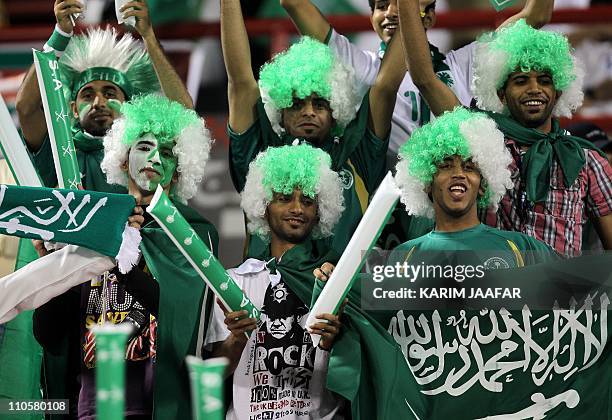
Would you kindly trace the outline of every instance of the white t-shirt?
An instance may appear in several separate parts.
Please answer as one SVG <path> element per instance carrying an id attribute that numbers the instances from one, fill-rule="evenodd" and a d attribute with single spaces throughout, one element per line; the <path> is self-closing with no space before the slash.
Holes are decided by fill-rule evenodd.
<path id="1" fill-rule="evenodd" d="M 396 102 L 392 119 L 392 125 L 389 149 L 396 155 L 400 147 L 408 138 L 414 129 L 418 128 L 422 119 L 422 106 L 425 102 L 421 97 L 408 72 L 407 72 L 397 92 Z M 347 64 L 354 68 L 361 93 L 365 94 L 368 88 L 373 85 L 381 65 L 381 59 L 377 53 L 360 49 L 354 45 L 344 36 L 333 30 L 328 44 L 333 51 Z M 470 87 L 472 76 L 473 51 L 477 43 L 473 42 L 457 50 L 451 50 L 443 61 L 448 65 L 452 79 L 451 88 L 463 105 L 469 106 L 472 99 Z M 431 112 L 430 119 L 435 118 Z"/>
<path id="2" fill-rule="evenodd" d="M 310 336 L 304 327 L 308 314 L 308 309 L 282 280 L 280 274 L 271 275 L 263 261 L 251 258 L 235 269 L 227 271 L 256 306 L 262 309 L 261 323 L 248 339 L 233 377 L 233 399 L 226 419 L 255 420 L 278 419 L 285 420 L 327 419 L 338 418 L 341 400 L 325 388 L 329 353 L 313 346 Z M 231 334 L 224 323 L 225 317 L 220 307 L 216 304 L 205 341 L 206 346 L 225 340 Z"/>

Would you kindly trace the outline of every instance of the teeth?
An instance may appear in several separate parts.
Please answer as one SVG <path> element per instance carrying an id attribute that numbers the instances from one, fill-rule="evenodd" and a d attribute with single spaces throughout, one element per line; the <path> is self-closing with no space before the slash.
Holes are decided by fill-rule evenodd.
<path id="1" fill-rule="evenodd" d="M 540 105 L 544 102 L 536 100 L 531 100 L 533 101 L 527 101 L 526 104 L 530 106 L 535 106 Z"/>
<path id="2" fill-rule="evenodd" d="M 450 190 L 454 192 L 456 191 L 461 192 L 465 192 L 465 188 L 461 186 L 452 186 Z"/>

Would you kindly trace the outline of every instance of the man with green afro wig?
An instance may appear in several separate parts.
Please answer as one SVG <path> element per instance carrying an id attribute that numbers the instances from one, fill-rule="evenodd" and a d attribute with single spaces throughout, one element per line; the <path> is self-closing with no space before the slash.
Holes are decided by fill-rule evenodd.
<path id="1" fill-rule="evenodd" d="M 198 343 L 202 333 L 206 333 L 212 312 L 213 294 L 159 225 L 141 209 L 150 203 L 158 186 L 162 187 L 197 234 L 216 255 L 218 248 L 218 235 L 214 226 L 185 204 L 196 193 L 198 184 L 202 181 L 212 142 L 204 121 L 192 110 L 163 96 L 152 94 L 134 98 L 121 106 L 121 115 L 113 124 L 104 139 L 104 158 L 101 164 L 109 183 L 124 186 L 135 199 L 140 212 L 142 241 L 140 247 L 143 257 L 130 273 L 123 275 L 115 270 L 90 280 L 73 290 L 59 296 L 36 310 L 34 329 L 44 348 L 56 356 L 62 340 L 67 340 L 74 354 L 77 359 L 68 362 L 79 366 L 78 411 L 80 418 L 95 417 L 96 388 L 94 374 L 96 359 L 92 347 L 95 343 L 90 328 L 104 319 L 113 323 L 131 323 L 135 330 L 128 340 L 126 355 L 126 414 L 158 419 L 189 418 L 191 413 L 188 375 L 184 361 L 188 354 L 201 356 L 201 347 Z M 62 311 L 70 311 L 75 319 L 69 325 L 57 322 Z"/>
<path id="2" fill-rule="evenodd" d="M 52 4 L 56 25 L 50 38 L 42 49 L 54 53 L 59 59 L 60 76 L 65 89 L 64 93 L 71 110 L 72 132 L 83 188 L 96 191 L 122 193 L 126 191 L 122 185 L 109 185 L 99 166 L 104 156 L 102 139 L 118 115 L 121 104 L 136 94 L 161 91 L 169 97 L 192 109 L 193 103 L 184 85 L 162 50 L 151 25 L 146 0 L 127 1 L 121 11 L 124 18 L 135 19 L 135 28 L 143 42 L 138 41 L 130 34 L 119 35 L 115 29 L 89 29 L 86 33 L 73 36 L 73 17 L 84 12 L 85 0 L 55 0 L 47 3 Z M 35 67 L 32 65 L 25 77 L 17 95 L 16 108 L 25 143 L 33 155 L 32 160 L 45 186 L 54 187 L 58 185 L 50 141 L 47 129 Z M 11 321 L 5 338 L 21 343 L 15 346 L 5 345 L 0 348 L 0 361 L 5 365 L 22 366 L 23 378 L 32 378 L 30 390 L 23 390 L 13 378 L 4 378 L 5 370 L 0 375 L 0 397 L 12 399 L 36 399 L 40 397 L 40 349 L 31 335 L 31 313 L 26 313 Z M 62 365 L 60 371 L 55 371 L 52 357 L 45 357 L 46 384 L 49 398 L 64 398 L 69 395 L 61 381 L 66 376 Z M 20 241 L 18 269 L 37 257 L 29 241 Z M 68 388 L 76 388 L 69 384 Z"/>
<path id="3" fill-rule="evenodd" d="M 359 95 L 353 68 L 342 63 L 324 43 L 305 37 L 285 51 L 277 55 L 261 68 L 259 83 L 255 79 L 251 65 L 249 44 L 239 0 L 221 0 L 221 39 L 228 79 L 230 158 L 230 169 L 233 182 L 238 191 L 244 190 L 249 164 L 266 148 L 306 142 L 330 154 L 332 169 L 340 174 L 343 184 L 342 192 L 346 209 L 331 235 L 325 242 L 339 252 L 344 249 L 364 212 L 370 196 L 379 184 L 385 172 L 386 155 L 396 92 L 404 74 L 400 49 L 386 58 L 375 82 L 365 96 Z M 265 246 L 259 239 L 251 237 L 249 245 L 251 249 Z"/>
<path id="4" fill-rule="evenodd" d="M 604 154 L 588 141 L 572 136 L 560 127 L 557 116 L 569 117 L 581 104 L 583 97 L 581 87 L 583 72 L 573 54 L 567 38 L 560 34 L 533 29 L 521 19 L 479 39 L 474 58 L 473 90 L 478 104 L 495 122 L 505 137 L 505 144 L 512 157 L 510 168 L 513 184 L 501 201 L 499 209 L 480 213 L 482 220 L 500 229 L 519 231 L 543 241 L 562 255 L 573 256 L 581 253 L 583 226 L 589 219 L 596 227 L 605 249 L 612 249 L 612 169 Z M 439 115 L 461 104 L 453 92 L 434 75 L 424 31 L 420 28 L 417 0 L 399 0 L 400 25 L 406 58 L 411 74 L 434 114 Z"/>
<path id="5" fill-rule="evenodd" d="M 306 144 L 267 148 L 250 163 L 240 205 L 248 216 L 250 232 L 261 238 L 266 246 L 258 253 L 252 253 L 239 267 L 227 271 L 256 306 L 262 308 L 260 324 L 245 311 L 230 312 L 217 305 L 204 343 L 215 357 L 224 356 L 230 360 L 227 374 L 233 374 L 233 392 L 227 419 L 257 418 L 330 420 L 340 418 L 391 420 L 406 408 L 406 398 L 421 416 L 424 410 L 409 369 L 399 348 L 385 330 L 362 311 L 358 294 L 350 292 L 347 302 L 339 314 L 317 314 L 315 323 L 306 325 L 310 309 L 325 283 L 314 280 L 313 271 L 325 261 L 337 262 L 339 254 L 325 249 L 317 239 L 331 235 L 343 209 L 342 179 L 331 167 L 332 158 L 322 150 Z M 310 334 L 321 336 L 320 344 L 315 348 Z"/>
<path id="6" fill-rule="evenodd" d="M 186 88 L 163 52 L 151 25 L 146 1 L 134 0 L 125 4 L 121 11 L 124 17 L 135 19 L 135 29 L 144 41 L 138 41 L 129 33 L 120 36 L 114 28 L 93 28 L 80 35 L 73 36 L 73 23 L 72 16 L 83 12 L 83 3 L 78 0 L 55 0 L 54 11 L 57 23 L 51 39 L 45 44 L 44 51 L 53 51 L 59 59 L 60 74 L 73 119 L 73 137 L 83 184 L 86 189 L 109 192 L 125 192 L 124 187 L 108 185 L 99 167 L 103 156 L 102 139 L 114 121 L 119 117 L 121 104 L 137 95 L 161 91 L 171 99 L 193 109 L 193 103 Z M 35 68 L 32 66 L 18 92 L 16 107 L 26 143 L 34 154 L 33 159 L 45 185 L 53 187 L 57 184 Z"/>

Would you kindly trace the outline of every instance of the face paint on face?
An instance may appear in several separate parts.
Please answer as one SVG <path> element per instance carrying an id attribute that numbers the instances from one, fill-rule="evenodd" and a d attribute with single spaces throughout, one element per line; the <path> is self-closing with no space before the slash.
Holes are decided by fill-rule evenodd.
<path id="1" fill-rule="evenodd" d="M 92 105 L 87 103 L 80 103 L 78 111 L 79 119 L 83 119 L 85 115 L 86 115 L 91 111 L 92 107 Z"/>
<path id="2" fill-rule="evenodd" d="M 129 175 L 134 181 L 143 191 L 154 192 L 158 185 L 165 187 L 169 185 L 176 170 L 178 161 L 177 157 L 173 154 L 171 145 L 167 144 L 161 144 L 152 134 L 148 134 L 137 141 L 130 149 L 128 163 Z"/>
<path id="3" fill-rule="evenodd" d="M 118 114 L 120 114 L 120 109 L 123 103 L 116 99 L 109 99 L 107 103 L 108 107 L 114 111 Z"/>

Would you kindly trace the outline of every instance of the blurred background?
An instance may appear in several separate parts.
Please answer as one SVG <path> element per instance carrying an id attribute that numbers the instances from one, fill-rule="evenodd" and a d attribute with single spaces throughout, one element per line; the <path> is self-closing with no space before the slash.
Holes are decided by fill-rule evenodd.
<path id="1" fill-rule="evenodd" d="M 219 42 L 219 0 L 147 0 L 158 37 L 196 102 L 196 110 L 206 118 L 216 140 L 211 159 L 207 166 L 207 174 L 198 195 L 189 203 L 215 225 L 220 233 L 220 257 L 226 268 L 241 263 L 245 237 L 244 218 L 239 206 L 239 197 L 231 183 L 227 161 L 228 141 L 225 129 L 227 120 L 226 80 Z M 584 105 L 572 121 L 563 121 L 564 127 L 576 122 L 593 122 L 610 136 L 612 128 L 612 0 L 556 0 L 552 23 L 546 29 L 561 31 L 567 34 L 586 68 Z M 40 49 L 51 33 L 54 25 L 53 0 L 0 0 L 0 91 L 10 109 L 14 110 L 15 96 L 26 70 L 32 63 L 32 48 Z M 444 52 L 468 44 L 484 31 L 495 27 L 522 5 L 520 0 L 513 7 L 497 14 L 488 0 L 438 0 L 436 4 L 437 20 L 436 28 L 429 33 L 430 40 Z M 274 53 L 288 47 L 296 33 L 277 0 L 243 0 L 243 8 L 251 41 L 255 72 Z M 348 35 L 364 49 L 377 50 L 380 41 L 371 28 L 369 20 L 370 11 L 367 0 L 312 0 L 328 17 L 337 31 Z M 116 24 L 114 0 L 85 0 L 87 11 L 80 21 L 80 27 L 102 23 Z M 12 271 L 15 241 L 0 236 L 0 276 Z M 11 175 L 0 160 L 0 183 L 11 182 Z"/>

